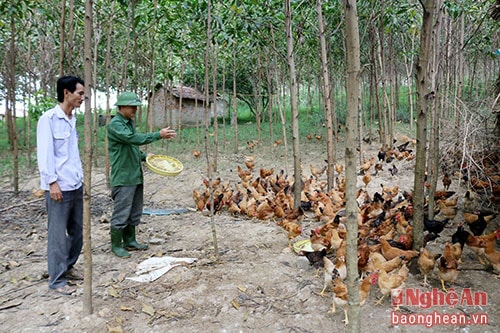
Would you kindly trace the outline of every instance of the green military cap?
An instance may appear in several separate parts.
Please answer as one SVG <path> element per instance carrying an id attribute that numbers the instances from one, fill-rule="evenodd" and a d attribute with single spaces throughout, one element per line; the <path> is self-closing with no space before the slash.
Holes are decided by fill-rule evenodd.
<path id="1" fill-rule="evenodd" d="M 115 104 L 117 106 L 142 106 L 142 103 L 137 94 L 136 94 L 132 92 L 123 92 L 118 96 L 117 101 Z"/>

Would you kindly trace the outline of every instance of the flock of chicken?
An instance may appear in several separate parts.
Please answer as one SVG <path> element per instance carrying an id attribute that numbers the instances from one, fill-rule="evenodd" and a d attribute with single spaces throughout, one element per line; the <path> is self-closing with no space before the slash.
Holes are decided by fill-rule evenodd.
<path id="1" fill-rule="evenodd" d="M 415 258 L 423 278 L 423 285 L 429 285 L 427 278 L 437 265 L 436 273 L 445 291 L 445 283 L 453 284 L 458 278 L 458 268 L 464 245 L 476 252 L 481 263 L 492 265 L 495 272 L 500 275 L 500 253 L 495 248 L 495 240 L 500 237 L 499 231 L 483 235 L 489 222 L 497 215 L 478 211 L 465 212 L 467 203 L 472 202 L 474 193 L 466 190 L 462 200 L 464 204 L 463 223 L 458 224 L 457 229 L 440 254 L 431 253 L 426 247 L 427 243 L 438 238 L 444 229 L 455 217 L 458 211 L 458 194 L 448 190 L 451 181 L 447 173 L 443 179 L 444 190 L 435 192 L 436 206 L 435 219 L 424 218 L 424 246 L 418 251 L 413 250 L 412 220 L 413 214 L 412 193 L 400 192 L 398 186 L 391 187 L 383 186 L 371 196 L 366 189 L 374 175 L 384 171 L 384 165 L 390 165 L 389 172 L 391 176 L 397 175 L 396 160 L 412 160 L 415 156 L 409 148 L 409 141 L 390 149 L 381 149 L 377 156 L 364 160 L 360 166 L 359 173 L 365 186 L 357 190 L 357 200 L 359 208 L 358 221 L 358 270 L 360 274 L 360 303 L 364 304 L 372 286 L 377 285 L 382 295 L 377 304 L 381 303 L 392 290 L 403 287 L 408 276 L 408 262 Z M 319 222 L 319 226 L 309 231 L 310 250 L 300 251 L 318 271 L 323 270 L 324 286 L 321 296 L 328 290 L 333 294 L 331 313 L 336 311 L 336 305 L 344 307 L 345 317 L 344 322 L 348 324 L 347 311 L 347 287 L 343 281 L 346 277 L 345 180 L 342 176 L 343 166 L 339 164 L 335 165 L 336 177 L 335 186 L 327 191 L 327 181 L 320 178 L 326 171 L 327 165 L 320 168 L 310 164 L 310 176 L 303 175 L 301 181 L 301 203 L 295 208 L 293 195 L 296 182 L 282 171 L 260 168 L 258 175 L 255 168 L 255 155 L 246 157 L 244 167 L 237 166 L 239 180 L 234 186 L 229 182 L 222 182 L 220 177 L 212 182 L 204 180 L 202 189 L 193 189 L 193 198 L 199 212 L 213 207 L 215 214 L 226 210 L 232 214 L 262 220 L 274 220 L 286 233 L 291 248 L 293 239 L 302 234 L 309 234 L 303 230 L 302 221 L 306 215 Z M 213 200 L 209 199 L 213 191 Z"/>

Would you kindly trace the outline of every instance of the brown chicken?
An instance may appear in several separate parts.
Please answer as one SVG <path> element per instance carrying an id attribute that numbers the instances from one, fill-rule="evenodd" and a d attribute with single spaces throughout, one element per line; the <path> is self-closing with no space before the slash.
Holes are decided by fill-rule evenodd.
<path id="1" fill-rule="evenodd" d="M 241 210 L 237 203 L 232 200 L 230 200 L 227 202 L 228 208 L 228 212 L 229 210 L 230 214 L 235 216 L 241 214 Z"/>
<path id="2" fill-rule="evenodd" d="M 333 276 L 337 277 L 337 276 L 341 278 L 343 280 L 346 278 L 347 274 L 347 269 L 345 260 L 345 256 L 341 255 L 342 256 L 337 256 L 337 258 L 333 272 Z"/>
<path id="3" fill-rule="evenodd" d="M 337 229 L 329 229 L 325 234 L 325 238 L 327 238 L 330 244 L 330 249 L 335 250 L 339 249 L 343 241 L 343 239 L 341 238 Z"/>
<path id="4" fill-rule="evenodd" d="M 470 183 L 473 188 L 477 190 L 482 190 L 486 189 L 490 187 L 490 183 L 488 181 L 480 179 L 476 177 L 471 177 L 470 179 Z"/>
<path id="5" fill-rule="evenodd" d="M 299 236 L 302 232 L 302 226 L 297 223 L 296 221 L 292 220 L 287 220 L 286 218 L 276 223 L 280 226 L 287 232 L 288 244 L 289 248 L 292 248 L 291 243 L 293 239 Z"/>
<path id="6" fill-rule="evenodd" d="M 246 156 L 245 159 L 245 163 L 246 167 L 250 170 L 253 170 L 255 166 L 255 163 L 256 155 L 251 155 L 253 156 Z"/>
<path id="7" fill-rule="evenodd" d="M 300 205 L 299 207 L 285 210 L 285 218 L 286 220 L 300 222 L 304 217 L 304 211 L 302 207 Z"/>
<path id="8" fill-rule="evenodd" d="M 438 262 L 438 269 L 437 274 L 441 282 L 442 287 L 443 291 L 447 292 L 447 289 L 445 287 L 445 282 L 449 282 L 450 284 L 454 283 L 458 276 L 458 261 L 454 256 L 452 252 L 452 247 L 450 243 L 446 241 L 444 251 Z"/>
<path id="9" fill-rule="evenodd" d="M 368 265 L 370 253 L 371 253 L 367 241 L 360 239 L 358 242 L 357 252 L 358 258 L 358 271 L 363 272 L 365 272 Z"/>
<path id="10" fill-rule="evenodd" d="M 347 309 L 348 299 L 348 294 L 347 287 L 340 278 L 335 278 L 332 282 L 333 297 L 331 311 L 330 309 L 329 313 L 336 313 L 336 306 L 342 306 L 344 310 L 344 317 L 343 321 L 347 327 L 348 323 L 348 313 Z"/>
<path id="11" fill-rule="evenodd" d="M 493 267 L 493 271 L 497 274 L 497 278 L 500 278 L 500 252 L 495 249 L 495 245 L 496 239 L 500 239 L 500 230 L 496 230 L 494 233 L 495 237 L 494 239 L 488 239 L 486 242 L 486 247 L 484 251 L 485 256 L 492 266 Z"/>
<path id="12" fill-rule="evenodd" d="M 457 261 L 459 263 L 461 263 L 462 248 L 461 244 L 457 243 L 453 244 L 451 244 L 451 252 L 453 256 Z"/>
<path id="13" fill-rule="evenodd" d="M 324 249 L 329 249 L 330 247 L 330 241 L 325 237 L 318 233 L 316 229 L 312 229 L 314 230 L 311 230 L 310 240 L 311 246 L 314 251 L 320 251 Z"/>
<path id="14" fill-rule="evenodd" d="M 340 164 L 335 164 L 335 170 L 339 176 L 343 171 L 344 169 L 344 165 Z"/>
<path id="15" fill-rule="evenodd" d="M 406 265 L 404 263 L 403 266 L 396 272 L 389 274 L 383 270 L 378 270 L 374 273 L 377 277 L 377 282 L 382 296 L 376 304 L 380 305 L 385 297 L 386 296 L 391 293 L 391 290 L 401 288 L 403 288 L 406 280 L 408 276 L 409 271 Z"/>
<path id="16" fill-rule="evenodd" d="M 207 192 L 205 191 L 201 191 L 194 189 L 193 190 L 193 199 L 194 201 L 198 211 L 203 211 L 207 203 L 209 196 Z"/>
<path id="17" fill-rule="evenodd" d="M 243 182 L 249 182 L 252 178 L 252 172 L 249 170 L 243 170 L 240 165 L 237 166 L 238 174 L 238 175 Z"/>
<path id="18" fill-rule="evenodd" d="M 374 163 L 375 159 L 375 157 L 371 157 L 369 160 L 365 160 L 360 166 L 360 174 L 363 174 L 364 172 L 369 170 Z"/>
<path id="19" fill-rule="evenodd" d="M 252 150 L 258 145 L 259 141 L 257 140 L 253 140 L 251 141 L 247 141 L 247 147 L 250 151 L 254 151 Z"/>
<path id="20" fill-rule="evenodd" d="M 218 189 L 221 184 L 222 181 L 220 177 L 215 178 L 217 179 L 211 180 L 204 178 L 202 180 L 203 184 L 209 189 L 210 187 L 214 190 Z M 211 181 L 211 186 L 210 184 Z"/>
<path id="21" fill-rule="evenodd" d="M 373 175 L 377 176 L 379 171 L 383 171 L 383 165 L 380 163 L 376 163 L 374 167 L 375 170 L 375 174 Z"/>
<path id="22" fill-rule="evenodd" d="M 199 158 L 201 154 L 201 151 L 197 150 L 193 150 L 192 153 L 195 158 Z"/>
<path id="23" fill-rule="evenodd" d="M 335 267 L 334 263 L 327 257 L 323 257 L 324 264 L 323 279 L 323 288 L 320 294 L 323 298 L 326 289 L 332 286 L 332 281 L 334 278 L 333 274 Z"/>
<path id="24" fill-rule="evenodd" d="M 396 257 L 404 256 L 407 260 L 409 260 L 419 255 L 419 252 L 414 250 L 402 250 L 398 248 L 394 247 L 393 247 L 389 244 L 387 240 L 383 239 L 380 239 L 381 245 L 381 252 L 386 259 L 390 260 Z"/>
<path id="25" fill-rule="evenodd" d="M 440 254 L 433 254 L 428 251 L 423 246 L 420 250 L 420 254 L 417 263 L 417 265 L 422 275 L 424 275 L 424 279 L 422 283 L 422 285 L 427 286 L 429 286 L 427 279 L 428 274 L 433 271 L 435 264 L 436 259 L 440 258 Z"/>
<path id="26" fill-rule="evenodd" d="M 369 260 L 371 264 L 371 267 L 373 267 L 372 271 L 381 270 L 385 271 L 385 272 L 389 273 L 396 269 L 400 268 L 401 265 L 405 259 L 405 257 L 403 256 L 396 257 L 390 260 L 386 260 L 383 256 L 379 256 L 375 255 L 376 256 L 371 256 Z"/>
<path id="27" fill-rule="evenodd" d="M 257 206 L 257 200 L 253 197 L 249 197 L 247 201 L 246 200 L 246 205 L 244 210 L 249 218 L 253 218 L 256 216 Z M 240 207 L 242 210 L 243 213 L 243 207 L 240 202 Z"/>
<path id="28" fill-rule="evenodd" d="M 270 199 L 266 199 L 266 200 L 257 205 L 256 214 L 256 218 L 260 220 L 267 220 L 271 219 L 274 215 L 275 209 L 274 204 Z"/>
<path id="29" fill-rule="evenodd" d="M 316 167 L 312 164 L 310 164 L 310 170 L 312 175 L 316 180 L 321 177 L 326 170 L 327 169 L 327 165 L 324 166 L 320 168 Z"/>
<path id="30" fill-rule="evenodd" d="M 480 236 L 474 236 L 469 233 L 466 239 L 465 244 L 472 250 L 476 253 L 481 264 L 485 265 L 485 263 L 480 256 L 485 256 L 485 250 L 489 245 L 489 243 L 494 243 L 496 239 L 500 237 L 498 231 L 494 231 L 488 234 Z"/>
<path id="31" fill-rule="evenodd" d="M 453 220 L 457 213 L 457 206 L 449 206 L 444 203 L 444 201 L 440 200 L 439 199 L 436 203 L 437 207 L 438 207 L 438 211 L 440 215 L 444 216 L 445 219 Z"/>
<path id="32" fill-rule="evenodd" d="M 266 179 L 266 178 L 271 176 L 274 172 L 274 168 L 267 169 L 261 168 L 260 171 L 260 178 L 262 179 Z"/>
<path id="33" fill-rule="evenodd" d="M 364 171 L 364 176 L 363 174 L 362 180 L 365 185 L 365 189 L 371 181 L 372 177 L 369 171 Z"/>
<path id="34" fill-rule="evenodd" d="M 445 190 L 448 191 L 450 186 L 452 182 L 452 181 L 448 173 L 444 173 L 442 180 L 442 183 Z"/>
<path id="35" fill-rule="evenodd" d="M 439 199 L 438 202 L 443 205 L 453 207 L 457 205 L 458 203 L 458 196 L 452 196 L 452 197 L 444 199 Z"/>
<path id="36" fill-rule="evenodd" d="M 344 311 L 344 319 L 343 321 L 347 327 L 349 322 L 348 319 L 348 294 L 347 285 L 339 278 L 335 278 L 332 282 L 333 299 L 331 308 L 330 313 L 336 313 L 336 306 L 342 306 Z M 376 276 L 366 276 L 362 281 L 359 287 L 360 306 L 364 305 L 371 289 L 371 286 L 377 283 Z"/>

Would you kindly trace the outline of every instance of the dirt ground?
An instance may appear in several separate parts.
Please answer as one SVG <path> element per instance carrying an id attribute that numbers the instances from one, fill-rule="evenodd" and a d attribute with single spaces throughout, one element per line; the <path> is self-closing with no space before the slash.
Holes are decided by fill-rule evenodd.
<path id="1" fill-rule="evenodd" d="M 342 308 L 330 314 L 332 294 L 319 295 L 324 281 L 305 258 L 290 250 L 283 230 L 272 221 L 262 221 L 232 216 L 226 211 L 214 218 L 220 259 L 216 261 L 210 216 L 193 210 L 192 188 L 202 188 L 202 178 L 206 173 L 206 161 L 203 155 L 197 159 L 187 150 L 177 156 L 184 164 L 184 171 L 177 177 L 162 177 L 145 169 L 145 208 L 171 214 L 144 215 L 137 234 L 138 241 L 149 242 L 149 250 L 133 253 L 130 259 L 119 259 L 110 252 L 109 225 L 105 217 L 111 214 L 112 202 L 106 189 L 103 167 L 94 168 L 92 183 L 92 314 L 86 315 L 83 308 L 83 285 L 75 296 L 62 296 L 48 290 L 46 260 L 46 217 L 44 199 L 36 199 L 30 192 L 38 187 L 38 173 L 24 176 L 19 197 L 13 197 L 6 178 L 1 182 L 0 223 L 0 332 L 308 332 L 345 331 Z M 394 313 L 388 298 L 380 305 L 374 305 L 381 295 L 377 285 L 373 287 L 360 313 L 361 332 L 384 332 L 498 332 L 500 326 L 499 281 L 488 267 L 481 265 L 467 246 L 464 251 L 458 279 L 453 288 L 460 295 L 465 290 L 486 292 L 488 304 L 447 306 L 433 306 L 427 309 L 414 305 L 402 306 L 400 313 L 410 320 L 418 314 L 459 314 L 471 321 L 478 314 L 487 314 L 487 325 L 471 324 L 437 325 L 431 328 L 420 325 L 393 325 Z M 283 147 L 257 147 L 252 151 L 243 146 L 238 154 L 220 152 L 217 176 L 234 183 L 238 182 L 237 165 L 244 165 L 245 156 L 257 154 L 256 167 L 286 169 Z M 136 266 L 147 258 L 165 256 L 197 259 L 193 264 L 177 266 L 152 282 L 136 282 L 126 278 L 136 276 Z M 395 161 L 400 173 L 392 177 L 387 170 L 388 166 L 367 186 L 371 195 L 380 190 L 380 183 L 389 186 L 399 185 L 400 191 L 412 189 L 414 161 Z M 325 159 L 324 142 L 303 142 L 304 174 L 309 174 L 309 164 L 322 165 Z M 421 287 L 422 275 L 410 274 L 405 287 L 422 292 L 441 287 L 436 274 L 429 275 L 431 287 Z M 439 254 L 462 218 L 459 212 L 451 225 L 442 232 L 441 237 L 427 246 Z M 296 240 L 306 239 L 311 229 L 320 225 L 308 211 L 303 221 L 303 233 Z M 362 147 L 367 157 L 376 156 L 378 143 Z M 450 189 L 461 195 L 465 190 L 454 180 Z M 499 228 L 499 217 L 489 223 L 487 231 Z M 83 272 L 83 253 L 76 267 Z M 291 153 L 288 172 L 292 174 Z M 363 186 L 359 175 L 358 185 Z"/>

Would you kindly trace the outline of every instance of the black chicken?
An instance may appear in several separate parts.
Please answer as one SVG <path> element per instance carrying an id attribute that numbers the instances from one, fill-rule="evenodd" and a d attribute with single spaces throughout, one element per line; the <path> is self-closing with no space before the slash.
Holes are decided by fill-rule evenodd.
<path id="1" fill-rule="evenodd" d="M 424 231 L 426 230 L 433 233 L 438 234 L 442 232 L 445 226 L 449 223 L 449 219 L 444 219 L 440 221 L 438 220 L 433 219 L 433 220 L 428 219 L 427 215 L 424 214 Z"/>
<path id="2" fill-rule="evenodd" d="M 379 203 L 383 203 L 384 201 L 383 197 L 379 192 L 375 192 L 373 198 L 373 202 Z"/>
<path id="3" fill-rule="evenodd" d="M 385 161 L 386 153 L 386 151 L 382 148 L 381 148 L 378 153 L 377 156 L 379 161 Z"/>
<path id="4" fill-rule="evenodd" d="M 393 247 L 398 248 L 402 250 L 409 250 L 405 244 L 401 242 L 390 239 L 387 239 L 387 242 Z"/>
<path id="5" fill-rule="evenodd" d="M 324 262 L 323 257 L 327 256 L 326 255 L 326 248 L 321 249 L 323 250 L 310 252 L 306 251 L 301 251 L 300 254 L 303 254 L 308 260 L 311 266 L 312 266 L 317 269 L 324 267 Z"/>
<path id="6" fill-rule="evenodd" d="M 220 194 L 214 197 L 214 213 L 221 213 L 221 210 L 224 206 L 225 202 L 222 200 L 224 196 L 224 193 L 220 193 Z M 210 200 L 209 200 L 206 205 L 206 207 L 209 211 L 211 205 Z"/>
<path id="7" fill-rule="evenodd" d="M 397 146 L 397 148 L 400 152 L 404 152 L 404 151 L 408 150 L 407 147 L 409 145 L 410 141 L 408 141 L 404 143 Z"/>
<path id="8" fill-rule="evenodd" d="M 460 243 L 462 249 L 462 251 L 467 239 L 467 238 L 470 234 L 469 232 L 465 230 L 462 224 L 459 224 L 456 231 L 451 237 L 452 244 L 459 243 Z"/>
<path id="9" fill-rule="evenodd" d="M 375 219 L 370 222 L 370 226 L 371 228 L 375 228 L 381 225 L 385 220 L 386 216 L 386 212 L 384 211 L 382 211 Z"/>
<path id="10" fill-rule="evenodd" d="M 398 172 L 398 171 L 397 167 L 393 164 L 392 168 L 387 169 L 390 171 L 391 175 L 391 176 L 395 176 Z"/>
<path id="11" fill-rule="evenodd" d="M 427 243 L 436 239 L 439 237 L 440 237 L 440 235 L 432 232 L 429 232 L 425 234 L 423 240 L 423 247 L 425 248 Z"/>
<path id="12" fill-rule="evenodd" d="M 487 213 L 483 212 L 479 212 L 477 220 L 472 222 L 468 222 L 466 221 L 468 226 L 470 230 L 473 234 L 474 236 L 478 236 L 482 235 L 488 224 L 488 222 L 496 217 L 496 214 Z"/>

